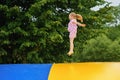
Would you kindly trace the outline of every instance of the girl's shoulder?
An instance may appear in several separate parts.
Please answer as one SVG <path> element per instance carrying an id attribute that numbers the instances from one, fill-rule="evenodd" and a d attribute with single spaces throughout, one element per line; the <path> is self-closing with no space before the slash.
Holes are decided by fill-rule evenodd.
<path id="1" fill-rule="evenodd" d="M 72 19 L 71 22 L 76 22 L 77 20 L 76 19 Z"/>
<path id="2" fill-rule="evenodd" d="M 72 19 L 71 21 L 76 21 L 76 19 Z"/>
<path id="3" fill-rule="evenodd" d="M 69 22 L 74 23 L 76 24 L 77 22 L 77 20 L 75 19 L 73 19 Z"/>

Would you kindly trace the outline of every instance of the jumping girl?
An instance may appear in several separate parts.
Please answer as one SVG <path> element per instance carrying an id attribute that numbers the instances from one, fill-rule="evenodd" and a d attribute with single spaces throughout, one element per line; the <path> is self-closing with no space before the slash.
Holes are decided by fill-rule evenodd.
<path id="1" fill-rule="evenodd" d="M 69 37 L 70 41 L 70 49 L 68 53 L 66 53 L 70 56 L 74 53 L 73 48 L 74 50 L 74 38 L 76 38 L 77 30 L 77 25 L 80 26 L 85 27 L 87 25 L 83 24 L 80 23 L 76 21 L 79 20 L 82 22 L 83 22 L 83 19 L 81 15 L 79 14 L 77 14 L 73 12 L 72 11 L 69 15 L 69 20 L 70 20 L 68 24 Z"/>

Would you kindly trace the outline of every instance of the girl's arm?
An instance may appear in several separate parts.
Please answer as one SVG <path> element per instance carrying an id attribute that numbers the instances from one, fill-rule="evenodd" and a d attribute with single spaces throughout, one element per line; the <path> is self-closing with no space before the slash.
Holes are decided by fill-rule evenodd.
<path id="1" fill-rule="evenodd" d="M 78 20 L 73 20 L 73 23 L 78 25 L 79 26 L 85 27 L 86 25 L 87 24 L 82 24 L 78 22 L 76 21 Z"/>
<path id="2" fill-rule="evenodd" d="M 78 22 L 76 24 L 79 26 L 85 27 L 86 25 L 87 24 L 82 24 Z"/>

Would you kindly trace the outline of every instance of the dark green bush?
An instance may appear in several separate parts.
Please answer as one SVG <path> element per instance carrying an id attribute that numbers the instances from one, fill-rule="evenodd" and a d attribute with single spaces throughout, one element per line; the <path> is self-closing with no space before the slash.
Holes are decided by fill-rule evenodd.
<path id="1" fill-rule="evenodd" d="M 103 34 L 93 39 L 88 40 L 86 45 L 84 45 L 84 47 L 83 51 L 81 55 L 82 55 L 82 60 L 85 61 L 120 61 L 120 38 L 115 40 L 115 41 L 110 40 L 105 34 Z"/>

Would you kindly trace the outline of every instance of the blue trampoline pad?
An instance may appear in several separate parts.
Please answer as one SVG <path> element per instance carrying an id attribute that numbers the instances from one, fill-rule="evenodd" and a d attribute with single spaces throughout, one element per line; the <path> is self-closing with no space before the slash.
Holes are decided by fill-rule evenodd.
<path id="1" fill-rule="evenodd" d="M 48 74 L 49 76 L 50 69 L 52 65 L 53 64 L 2 64 L 4 65 L 0 65 L 0 80 L 48 80 Z"/>

